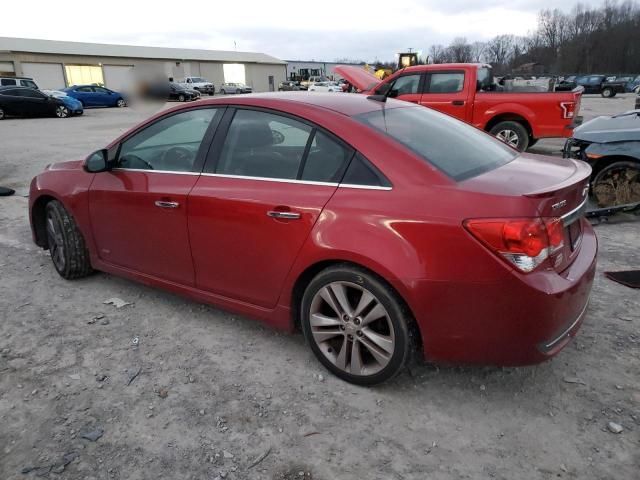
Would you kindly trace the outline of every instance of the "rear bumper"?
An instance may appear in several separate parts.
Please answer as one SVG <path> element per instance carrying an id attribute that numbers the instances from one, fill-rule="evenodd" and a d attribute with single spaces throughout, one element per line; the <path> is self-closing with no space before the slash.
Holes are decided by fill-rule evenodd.
<path id="1" fill-rule="evenodd" d="M 425 359 L 437 362 L 510 366 L 536 364 L 551 358 L 564 348 L 579 329 L 587 313 L 587 306 L 596 268 L 597 240 L 590 224 L 583 218 L 583 235 L 579 253 L 571 265 L 564 272 L 544 271 L 523 274 L 511 271 L 507 277 L 491 282 L 475 283 L 470 281 L 453 284 L 449 282 L 424 281 L 414 285 L 415 291 L 419 292 L 418 305 L 411 305 L 421 329 Z"/>

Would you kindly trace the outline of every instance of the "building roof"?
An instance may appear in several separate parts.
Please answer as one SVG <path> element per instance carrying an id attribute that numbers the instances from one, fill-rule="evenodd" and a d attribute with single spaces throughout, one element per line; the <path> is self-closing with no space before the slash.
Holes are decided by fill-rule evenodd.
<path id="1" fill-rule="evenodd" d="M 74 55 L 105 57 L 118 57 L 152 59 L 209 61 L 243 63 L 283 64 L 287 63 L 279 59 L 262 53 L 248 52 L 154 47 L 93 43 L 86 43 L 65 41 L 4 37 L 0 37 L 0 52 L 4 51 L 32 53 Z"/>

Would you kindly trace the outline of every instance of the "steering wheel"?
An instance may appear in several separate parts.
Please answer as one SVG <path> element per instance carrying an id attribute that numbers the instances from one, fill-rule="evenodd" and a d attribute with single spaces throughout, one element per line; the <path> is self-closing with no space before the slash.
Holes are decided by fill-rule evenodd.
<path id="1" fill-rule="evenodd" d="M 180 170 L 190 170 L 194 159 L 194 153 L 188 148 L 180 146 L 175 146 L 166 150 L 163 155 L 161 160 L 163 165 L 179 167 Z"/>
<path id="2" fill-rule="evenodd" d="M 154 170 L 153 166 L 150 163 L 136 155 L 132 154 L 127 154 L 119 159 L 118 166 L 125 168 L 138 169 L 145 169 Z"/>

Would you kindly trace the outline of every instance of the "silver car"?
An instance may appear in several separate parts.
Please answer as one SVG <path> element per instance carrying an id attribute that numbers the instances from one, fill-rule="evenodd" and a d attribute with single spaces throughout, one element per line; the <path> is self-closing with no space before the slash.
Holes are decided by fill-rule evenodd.
<path id="1" fill-rule="evenodd" d="M 220 94 L 229 94 L 234 93 L 238 94 L 243 93 L 252 93 L 252 87 L 248 86 L 243 83 L 228 82 L 223 84 L 220 88 Z"/>

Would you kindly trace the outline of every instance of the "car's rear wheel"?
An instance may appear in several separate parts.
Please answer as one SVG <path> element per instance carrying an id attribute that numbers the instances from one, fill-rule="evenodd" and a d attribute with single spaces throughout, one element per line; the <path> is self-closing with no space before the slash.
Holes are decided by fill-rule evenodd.
<path id="1" fill-rule="evenodd" d="M 55 268 L 64 279 L 73 279 L 86 276 L 92 272 L 89 254 L 83 237 L 74 220 L 60 202 L 53 200 L 46 205 L 45 212 L 45 228 L 48 248 Z"/>
<path id="2" fill-rule="evenodd" d="M 529 135 L 526 129 L 522 124 L 515 121 L 504 121 L 498 123 L 490 129 L 490 133 L 497 137 L 500 140 L 514 148 L 520 151 L 525 151 L 528 147 Z"/>
<path id="3" fill-rule="evenodd" d="M 394 291 L 376 276 L 362 269 L 346 265 L 338 265 L 323 270 L 310 283 L 304 293 L 301 304 L 301 324 L 306 339 L 315 355 L 323 365 L 337 376 L 349 382 L 362 385 L 372 385 L 380 383 L 397 375 L 410 359 L 414 350 L 413 333 L 411 326 L 411 317 Z"/>
<path id="4" fill-rule="evenodd" d="M 58 118 L 65 118 L 69 117 L 70 113 L 67 107 L 62 105 L 60 105 L 56 107 L 55 113 Z"/>
<path id="5" fill-rule="evenodd" d="M 625 205 L 640 202 L 640 163 L 628 161 L 620 161 L 612 164 L 602 169 L 595 177 L 592 184 L 592 194 L 596 202 L 599 207 L 610 207 L 620 205 Z"/>
<path id="6" fill-rule="evenodd" d="M 121 98 L 117 100 L 116 105 L 119 109 L 120 108 L 126 107 L 126 101 L 123 99 Z"/>
<path id="7" fill-rule="evenodd" d="M 609 98 L 614 96 L 614 92 L 612 88 L 607 88 L 604 88 L 601 93 L 601 96 L 605 98 Z"/>

